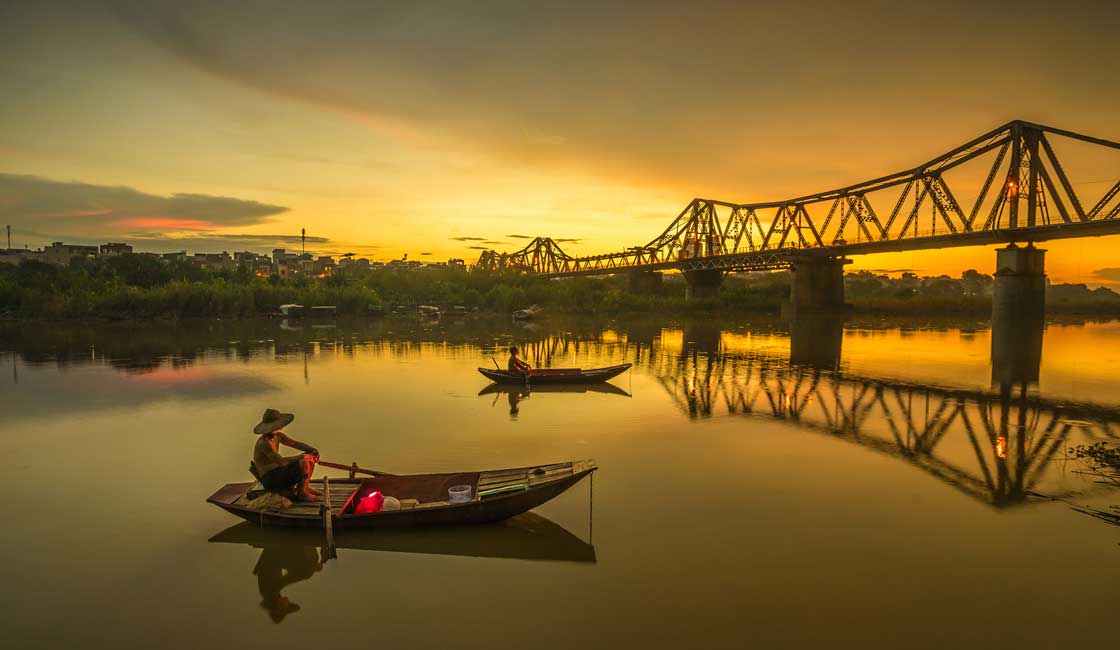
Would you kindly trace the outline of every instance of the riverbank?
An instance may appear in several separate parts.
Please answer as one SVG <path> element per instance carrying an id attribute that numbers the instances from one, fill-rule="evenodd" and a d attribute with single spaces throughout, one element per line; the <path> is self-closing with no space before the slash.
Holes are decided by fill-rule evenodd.
<path id="1" fill-rule="evenodd" d="M 412 311 L 416 305 L 429 304 L 504 315 L 537 303 L 549 312 L 605 315 L 670 313 L 687 314 L 720 313 L 774 315 L 789 296 L 788 272 L 727 275 L 716 298 L 687 299 L 684 278 L 666 273 L 658 286 L 640 292 L 631 289 L 626 275 L 596 278 L 581 277 L 556 280 L 439 268 L 368 271 L 361 273 L 339 272 L 324 278 L 261 278 L 244 269 L 213 271 L 198 267 L 129 260 L 90 261 L 63 267 L 31 262 L 16 266 L 0 265 L 0 318 L 8 320 L 251 318 L 276 313 L 282 304 L 333 305 L 340 315 L 354 316 L 398 310 Z M 845 294 L 855 313 L 864 315 L 955 316 L 986 318 L 991 312 L 992 277 L 967 270 L 960 278 L 903 276 L 895 278 L 863 272 L 845 276 Z M 1090 290 L 1084 285 L 1054 285 L 1048 289 L 1047 308 L 1051 315 L 1120 316 L 1120 295 L 1104 288 Z"/>

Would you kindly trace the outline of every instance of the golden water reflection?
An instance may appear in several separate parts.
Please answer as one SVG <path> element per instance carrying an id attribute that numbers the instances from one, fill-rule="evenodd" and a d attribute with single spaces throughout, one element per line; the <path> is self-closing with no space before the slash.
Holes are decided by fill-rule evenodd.
<path id="1" fill-rule="evenodd" d="M 269 321 L 28 325 L 0 324 L 0 424 L 18 479 L 10 484 L 9 512 L 19 534 L 0 538 L 0 550 L 16 558 L 3 599 L 12 641 L 22 647 L 87 647 L 95 631 L 103 647 L 135 647 L 137 637 L 173 639 L 183 648 L 313 643 L 329 635 L 368 635 L 370 611 L 389 611 L 375 629 L 380 643 L 421 647 L 493 647 L 493 638 L 463 638 L 463 629 L 501 629 L 507 644 L 678 647 L 716 636 L 737 648 L 746 634 L 763 645 L 874 647 L 885 637 L 896 647 L 921 647 L 931 614 L 951 622 L 924 646 L 1003 647 L 1091 642 L 1093 622 L 1108 617 L 1118 582 L 1115 530 L 1036 494 L 1108 507 L 1116 495 L 1073 471 L 1065 447 L 1120 435 L 1120 327 L 1115 323 L 1049 323 L 1039 354 L 1024 354 L 1023 374 L 993 372 L 993 333 L 981 323 L 846 323 L 843 327 L 675 318 L 540 321 L 531 331 L 498 318 L 422 324 L 391 318 L 292 331 Z M 200 540 L 232 524 L 227 514 L 201 501 L 221 484 L 245 479 L 253 426 L 266 406 L 298 413 L 291 434 L 316 445 L 327 459 L 397 472 L 464 471 L 591 457 L 601 464 L 595 483 L 595 546 L 591 548 L 587 494 L 571 490 L 536 511 L 569 532 L 541 541 L 513 531 L 376 531 L 367 536 L 339 532 L 340 560 L 318 569 L 319 534 L 231 527 L 206 544 Z M 494 387 L 475 371 L 512 342 L 522 346 L 534 365 L 594 367 L 630 361 L 633 370 L 599 387 Z M 982 614 L 989 603 L 1012 601 L 996 631 Z M 112 599 L 100 598 L 108 574 L 122 587 Z M 73 613 L 61 627 L 57 612 Z"/>

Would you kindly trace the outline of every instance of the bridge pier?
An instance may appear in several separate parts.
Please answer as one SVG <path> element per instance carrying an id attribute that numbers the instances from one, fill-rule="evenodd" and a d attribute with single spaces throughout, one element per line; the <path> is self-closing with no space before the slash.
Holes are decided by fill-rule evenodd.
<path id="1" fill-rule="evenodd" d="M 682 272 L 686 282 L 686 299 L 713 298 L 718 296 L 720 287 L 725 275 L 723 271 L 702 269 Z"/>
<path id="2" fill-rule="evenodd" d="M 629 288 L 632 293 L 646 294 L 653 293 L 660 293 L 663 287 L 663 274 L 655 271 L 633 271 L 628 274 Z"/>
<path id="3" fill-rule="evenodd" d="M 992 381 L 1002 386 L 1020 383 L 1032 384 L 1038 381 L 1041 359 L 1043 334 L 1045 326 L 1045 303 L 1046 277 L 1044 271 L 1044 250 L 1031 246 L 1021 247 L 1012 244 L 997 251 L 997 267 L 993 289 L 991 354 L 992 370 Z"/>
<path id="4" fill-rule="evenodd" d="M 782 317 L 791 320 L 811 319 L 842 319 L 847 315 L 852 307 L 844 301 L 844 266 L 852 261 L 841 257 L 806 256 L 792 261 L 791 266 L 792 282 L 789 300 L 782 305 Z"/>

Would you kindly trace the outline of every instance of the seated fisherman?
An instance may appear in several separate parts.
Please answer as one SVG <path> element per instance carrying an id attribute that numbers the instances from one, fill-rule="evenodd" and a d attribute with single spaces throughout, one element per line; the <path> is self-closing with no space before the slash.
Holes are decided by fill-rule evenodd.
<path id="1" fill-rule="evenodd" d="M 510 373 L 523 375 L 527 378 L 532 370 L 529 364 L 519 358 L 519 351 L 516 346 L 511 346 L 509 349 L 510 355 L 507 366 Z"/>
<path id="2" fill-rule="evenodd" d="M 320 492 L 310 487 L 309 482 L 319 458 L 319 452 L 309 445 L 292 439 L 282 432 L 282 428 L 289 424 L 294 418 L 293 414 L 279 412 L 273 409 L 267 409 L 264 414 L 261 421 L 254 429 L 254 433 L 260 436 L 254 446 L 252 462 L 262 486 L 270 492 L 285 494 L 295 494 L 300 501 L 316 501 L 321 496 Z M 299 455 L 285 457 L 280 455 L 279 448 L 280 444 L 307 452 Z"/>

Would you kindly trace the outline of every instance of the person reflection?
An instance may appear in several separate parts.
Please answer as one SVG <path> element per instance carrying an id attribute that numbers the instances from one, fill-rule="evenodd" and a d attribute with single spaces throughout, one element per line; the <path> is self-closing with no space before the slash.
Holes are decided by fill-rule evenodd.
<path id="1" fill-rule="evenodd" d="M 257 577 L 259 590 L 262 597 L 261 607 L 267 610 L 274 624 L 282 622 L 287 615 L 299 611 L 300 606 L 281 593 L 288 586 L 308 579 L 321 570 L 323 566 L 315 546 L 279 545 L 281 546 L 265 546 L 253 571 Z"/>
<path id="2" fill-rule="evenodd" d="M 519 389 L 511 389 L 508 393 L 508 400 L 510 408 L 509 412 L 511 419 L 516 419 L 519 414 L 519 403 L 524 400 L 529 398 L 530 394 L 528 390 L 523 391 Z"/>

